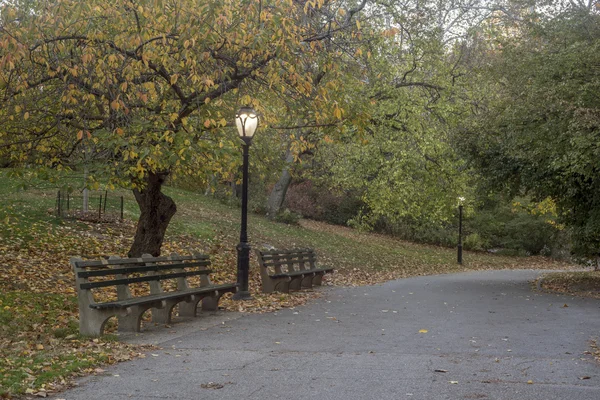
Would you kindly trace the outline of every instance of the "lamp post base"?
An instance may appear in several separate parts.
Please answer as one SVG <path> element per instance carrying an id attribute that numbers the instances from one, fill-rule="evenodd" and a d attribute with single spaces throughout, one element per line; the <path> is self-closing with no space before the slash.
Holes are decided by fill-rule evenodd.
<path id="1" fill-rule="evenodd" d="M 238 290 L 232 297 L 233 300 L 251 300 L 252 298 L 249 292 L 249 274 L 250 246 L 245 239 L 245 231 L 243 234 L 244 239 L 237 246 L 238 257 L 237 276 Z"/>
<path id="2" fill-rule="evenodd" d="M 237 291 L 232 297 L 233 300 L 253 300 L 253 298 L 248 291 Z"/>

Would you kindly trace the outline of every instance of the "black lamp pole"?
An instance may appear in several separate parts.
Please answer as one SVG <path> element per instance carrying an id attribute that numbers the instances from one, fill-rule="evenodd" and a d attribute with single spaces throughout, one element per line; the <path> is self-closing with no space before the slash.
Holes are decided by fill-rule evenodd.
<path id="1" fill-rule="evenodd" d="M 243 150 L 243 167 L 242 190 L 241 226 L 240 235 L 240 241 L 236 248 L 238 253 L 237 270 L 237 279 L 238 287 L 237 291 L 233 296 L 233 300 L 250 300 L 252 297 L 249 292 L 249 271 L 250 251 L 251 247 L 248 242 L 247 229 L 248 199 L 249 149 L 253 135 L 258 123 L 256 112 L 252 109 L 248 107 L 241 108 L 236 117 L 236 122 L 241 139 L 244 141 Z M 251 125 L 247 124 L 248 121 Z"/>
<path id="2" fill-rule="evenodd" d="M 463 210 L 463 206 L 461 203 L 458 207 L 459 211 L 459 226 L 458 245 L 458 249 L 457 260 L 459 264 L 463 264 L 462 251 L 462 224 Z"/>
<path id="3" fill-rule="evenodd" d="M 243 153 L 243 168 L 242 191 L 241 229 L 240 236 L 240 241 L 237 247 L 238 256 L 237 273 L 237 281 L 239 285 L 238 290 L 233 297 L 234 300 L 245 300 L 252 299 L 248 289 L 249 279 L 249 256 L 251 247 L 248 242 L 247 231 L 247 214 L 248 192 L 248 182 L 249 154 L 250 140 L 244 138 Z"/>

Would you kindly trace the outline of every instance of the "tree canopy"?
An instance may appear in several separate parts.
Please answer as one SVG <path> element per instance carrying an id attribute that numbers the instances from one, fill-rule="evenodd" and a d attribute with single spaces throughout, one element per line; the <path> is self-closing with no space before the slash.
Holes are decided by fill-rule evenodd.
<path id="1" fill-rule="evenodd" d="M 597 67 L 600 63 L 600 14 L 591 7 L 575 7 L 555 16 L 533 15 L 502 41 L 500 45 L 486 55 L 490 63 L 482 71 L 480 83 L 490 90 L 476 112 L 476 123 L 464 130 L 463 137 L 478 168 L 496 190 L 506 190 L 512 194 L 529 193 L 539 200 L 549 197 L 555 200 L 562 220 L 571 230 L 575 251 L 583 255 L 598 254 L 600 247 L 600 186 L 598 157 L 600 153 L 600 72 Z"/>
<path id="2" fill-rule="evenodd" d="M 336 97 L 336 75 L 314 91 L 313 74 L 302 73 L 302 64 L 326 73 L 335 70 L 333 57 L 324 57 L 326 42 L 348 30 L 358 29 L 354 19 L 366 2 L 350 7 L 344 2 L 273 0 L 264 2 L 238 1 L 147 0 L 91 1 L 58 0 L 54 1 L 11 1 L 1 9 L 0 54 L 0 86 L 2 97 L 0 152 L 14 165 L 33 165 L 55 169 L 70 168 L 82 160 L 89 164 L 96 160 L 97 175 L 110 176 L 110 183 L 133 187 L 142 212 L 133 253 L 144 251 L 157 254 L 168 222 L 176 209 L 171 200 L 159 191 L 165 177 L 174 170 L 206 176 L 212 171 L 221 172 L 235 167 L 235 140 L 225 129 L 239 104 L 250 104 L 263 113 L 263 122 L 272 123 L 279 121 L 280 107 L 262 107 L 276 97 L 282 104 L 293 104 L 297 99 L 309 98 L 316 124 L 341 119 L 342 111 Z M 159 235 L 145 236 L 158 228 Z"/>

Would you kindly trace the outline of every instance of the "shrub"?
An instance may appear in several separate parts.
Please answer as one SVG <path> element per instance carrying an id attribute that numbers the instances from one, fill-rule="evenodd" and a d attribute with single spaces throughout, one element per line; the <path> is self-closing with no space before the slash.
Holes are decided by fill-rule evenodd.
<path id="1" fill-rule="evenodd" d="M 486 243 L 481 237 L 478 233 L 471 233 L 465 237 L 463 244 L 464 248 L 468 250 L 475 250 L 479 251 L 487 249 L 489 247 Z"/>
<path id="2" fill-rule="evenodd" d="M 363 205 L 358 194 L 351 192 L 343 192 L 332 190 L 328 188 L 314 185 L 311 181 L 307 180 L 290 186 L 288 190 L 285 203 L 287 208 L 293 211 L 301 214 L 306 218 L 325 221 L 333 224 L 346 225 L 347 221 L 357 215 Z"/>
<path id="3" fill-rule="evenodd" d="M 293 212 L 286 208 L 286 209 L 278 213 L 275 218 L 275 221 L 291 225 L 297 225 L 302 216 L 300 214 Z"/>

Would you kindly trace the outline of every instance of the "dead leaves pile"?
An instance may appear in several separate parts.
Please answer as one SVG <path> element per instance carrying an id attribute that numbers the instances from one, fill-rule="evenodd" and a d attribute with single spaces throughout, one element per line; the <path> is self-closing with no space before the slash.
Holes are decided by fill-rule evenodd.
<path id="1" fill-rule="evenodd" d="M 568 272 L 559 272 L 546 274 L 540 278 L 539 285 L 541 289 L 553 292 L 562 293 L 566 294 L 600 299 L 600 271 L 570 271 Z"/>

